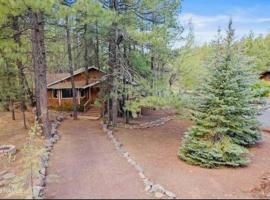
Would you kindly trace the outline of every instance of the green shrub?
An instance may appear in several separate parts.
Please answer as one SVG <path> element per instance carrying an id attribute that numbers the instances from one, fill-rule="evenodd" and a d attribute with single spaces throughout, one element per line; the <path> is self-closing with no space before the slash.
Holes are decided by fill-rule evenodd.
<path id="1" fill-rule="evenodd" d="M 126 108 L 127 110 L 131 112 L 133 117 L 135 118 L 137 117 L 137 113 L 140 112 L 140 111 L 142 107 L 146 107 L 155 109 L 168 108 L 172 108 L 178 110 L 182 108 L 183 107 L 182 102 L 180 97 L 175 95 L 170 95 L 166 96 L 150 96 L 134 100 L 128 102 Z"/>
<path id="2" fill-rule="evenodd" d="M 252 88 L 254 91 L 257 97 L 266 97 L 270 95 L 270 85 L 265 81 L 261 80 L 259 81 L 255 84 L 254 84 Z"/>

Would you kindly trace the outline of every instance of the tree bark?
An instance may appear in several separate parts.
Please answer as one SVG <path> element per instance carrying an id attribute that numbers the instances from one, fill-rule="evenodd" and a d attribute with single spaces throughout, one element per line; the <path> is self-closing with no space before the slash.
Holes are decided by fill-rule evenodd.
<path id="1" fill-rule="evenodd" d="M 85 24 L 84 27 L 84 38 L 85 50 L 84 54 L 85 68 L 85 84 L 88 85 L 89 83 L 89 75 L 88 71 L 89 63 L 89 56 L 88 47 L 89 49 L 88 44 L 88 37 L 87 39 L 88 29 L 87 24 Z"/>
<path id="2" fill-rule="evenodd" d="M 109 71 L 110 75 L 109 81 L 110 87 L 110 97 L 112 104 L 111 102 L 110 110 L 109 110 L 111 114 L 111 124 L 114 126 L 116 126 L 118 110 L 117 105 L 117 90 L 116 83 L 115 79 L 116 79 L 115 75 L 117 68 L 117 25 L 116 23 L 113 23 L 111 27 L 111 31 L 109 43 L 109 63 L 108 63 L 110 67 Z"/>
<path id="3" fill-rule="evenodd" d="M 28 87 L 27 81 L 25 75 L 23 71 L 23 65 L 21 60 L 20 60 L 17 56 L 16 63 L 18 70 L 19 83 L 21 91 L 22 92 L 20 96 L 20 106 L 23 117 L 23 122 L 25 130 L 27 128 L 26 124 L 25 111 L 25 106 L 26 108 L 25 101 L 26 93 L 25 84 L 25 82 Z M 17 16 L 13 17 L 13 29 L 15 33 L 14 34 L 14 38 L 13 38 L 16 44 L 17 43 L 20 48 L 21 46 L 21 34 L 19 24 L 19 18 L 20 17 Z M 31 96 L 30 98 L 32 99 Z"/>
<path id="4" fill-rule="evenodd" d="M 71 82 L 73 101 L 73 119 L 76 120 L 77 120 L 77 97 L 75 85 L 74 76 L 74 66 L 72 54 L 71 39 L 69 23 L 69 18 L 67 15 L 66 20 L 66 36 L 67 42 L 68 56 L 69 70 L 71 78 Z"/>
<path id="5" fill-rule="evenodd" d="M 10 104 L 12 116 L 12 120 L 15 120 L 15 115 L 14 104 L 13 100 L 10 100 Z"/>
<path id="6" fill-rule="evenodd" d="M 46 72 L 47 68 L 46 61 L 45 47 L 44 40 L 44 22 L 43 15 L 40 11 L 32 12 L 32 52 L 34 68 L 35 76 L 35 88 L 37 97 L 37 113 L 38 119 L 43 125 L 43 133 L 48 139 L 51 135 L 50 134 L 50 129 L 48 111 L 48 104 L 47 87 Z"/>
<path id="7" fill-rule="evenodd" d="M 95 49 L 95 64 L 98 69 L 100 69 L 100 65 L 99 46 L 100 46 L 99 43 L 99 34 L 98 25 L 98 21 L 96 21 L 95 26 L 95 33 L 96 39 L 95 37 L 96 42 Z"/>

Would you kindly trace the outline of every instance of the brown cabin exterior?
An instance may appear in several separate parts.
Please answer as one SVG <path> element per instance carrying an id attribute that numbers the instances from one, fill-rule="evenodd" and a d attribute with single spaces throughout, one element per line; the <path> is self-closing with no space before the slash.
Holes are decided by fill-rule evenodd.
<path id="1" fill-rule="evenodd" d="M 100 90 L 100 83 L 104 74 L 103 72 L 98 69 L 94 67 L 88 67 L 88 84 L 86 84 L 86 74 L 84 68 L 74 71 L 74 76 L 78 107 L 79 111 L 87 111 L 91 105 L 94 105 L 96 100 L 98 99 L 98 95 Z M 73 103 L 72 98 L 71 76 L 67 74 L 55 74 L 56 81 L 48 80 L 49 84 L 47 85 L 48 93 L 48 105 L 50 109 L 61 110 L 72 110 Z M 57 79 L 58 76 L 58 81 Z"/>
<path id="2" fill-rule="evenodd" d="M 267 71 L 265 72 L 260 75 L 260 79 L 264 80 L 264 81 L 270 85 L 270 71 Z"/>

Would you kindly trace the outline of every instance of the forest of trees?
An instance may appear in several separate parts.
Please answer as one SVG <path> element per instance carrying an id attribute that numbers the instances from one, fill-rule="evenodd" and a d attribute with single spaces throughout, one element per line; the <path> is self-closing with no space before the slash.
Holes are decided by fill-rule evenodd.
<path id="1" fill-rule="evenodd" d="M 182 26 L 178 19 L 178 15 L 181 15 L 181 0 L 79 0 L 75 1 L 69 0 L 8 0 L 0 0 L 0 99 L 1 109 L 11 110 L 15 119 L 14 110 L 18 103 L 23 115 L 25 110 L 31 105 L 36 107 L 36 114 L 38 119 L 43 125 L 43 133 L 48 137 L 50 136 L 47 104 L 46 73 L 68 72 L 72 75 L 74 70 L 84 67 L 94 66 L 106 72 L 106 80 L 102 87 L 102 103 L 108 102 L 107 123 L 116 126 L 117 115 L 122 115 L 128 120 L 130 113 L 134 116 L 141 106 L 161 107 L 166 106 L 177 108 L 186 106 L 181 94 L 193 92 L 202 82 L 209 72 L 207 64 L 215 52 L 215 43 L 210 43 L 199 46 L 194 42 L 192 24 L 187 27 Z M 243 54 L 249 57 L 253 74 L 258 75 L 269 68 L 270 44 L 270 35 L 257 37 L 251 34 L 235 43 L 243 48 Z M 73 103 L 74 119 L 77 119 L 76 108 L 76 96 L 73 94 Z M 176 48 L 174 43 L 181 41 L 182 45 Z M 183 31 L 188 33 L 184 37 Z M 130 100 L 129 96 L 136 97 Z M 74 82 L 72 86 L 74 92 Z"/>

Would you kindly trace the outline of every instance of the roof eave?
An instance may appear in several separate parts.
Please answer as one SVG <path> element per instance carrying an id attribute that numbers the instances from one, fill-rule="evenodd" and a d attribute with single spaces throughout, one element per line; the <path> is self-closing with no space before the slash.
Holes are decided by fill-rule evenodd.
<path id="1" fill-rule="evenodd" d="M 71 75 L 68 76 L 53 82 L 49 84 L 47 84 L 47 88 L 48 88 L 53 85 L 63 81 L 71 77 Z M 89 69 L 87 70 L 92 69 L 94 69 L 103 73 L 105 73 L 105 72 L 101 70 L 96 67 L 92 66 L 91 66 L 87 68 Z M 85 71 L 78 71 L 77 73 L 73 74 L 73 76 L 77 75 L 84 72 Z"/>

